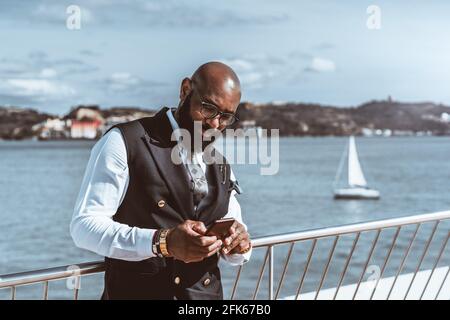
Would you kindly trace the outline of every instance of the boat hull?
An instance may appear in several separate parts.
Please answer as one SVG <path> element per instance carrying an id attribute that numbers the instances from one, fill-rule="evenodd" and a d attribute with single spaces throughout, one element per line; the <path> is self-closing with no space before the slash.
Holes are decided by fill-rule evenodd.
<path id="1" fill-rule="evenodd" d="M 381 197 L 379 191 L 373 189 L 363 188 L 345 188 L 343 189 L 339 189 L 335 190 L 334 194 L 334 198 L 337 199 L 349 199 L 370 200 L 377 200 Z"/>

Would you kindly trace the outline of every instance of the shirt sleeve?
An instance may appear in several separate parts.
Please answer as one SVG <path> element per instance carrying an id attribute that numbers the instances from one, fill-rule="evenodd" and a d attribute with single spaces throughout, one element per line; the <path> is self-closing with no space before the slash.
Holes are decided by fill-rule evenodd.
<path id="1" fill-rule="evenodd" d="M 243 225 L 247 231 L 247 227 L 242 218 L 241 208 L 239 203 L 236 198 L 236 192 L 237 191 L 233 190 L 230 196 L 228 214 L 223 218 L 234 218 Z M 221 253 L 221 257 L 232 266 L 242 265 L 249 261 L 252 253 L 252 248 L 249 251 L 243 254 L 225 254 Z M 236 181 L 233 170 L 231 170 L 231 174 L 230 179 Z"/>
<path id="2" fill-rule="evenodd" d="M 126 147 L 120 129 L 114 128 L 100 139 L 91 150 L 90 156 L 82 182 L 79 194 L 76 202 L 70 227 L 70 233 L 75 244 L 79 247 L 107 257 L 131 261 L 140 261 L 154 256 L 152 249 L 152 238 L 155 230 L 133 227 L 114 221 L 113 217 L 116 213 L 124 197 L 128 186 L 129 176 Z"/>

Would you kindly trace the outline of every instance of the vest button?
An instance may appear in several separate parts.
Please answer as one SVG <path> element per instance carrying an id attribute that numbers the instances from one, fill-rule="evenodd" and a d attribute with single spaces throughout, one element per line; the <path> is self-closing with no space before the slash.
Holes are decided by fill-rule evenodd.
<path id="1" fill-rule="evenodd" d="M 181 280 L 179 276 L 176 276 L 174 279 L 174 283 L 178 285 L 179 283 L 180 285 Z"/>
<path id="2" fill-rule="evenodd" d="M 209 285 L 211 281 L 210 278 L 206 278 L 203 282 L 203 286 L 205 286 L 205 287 Z"/>
<path id="3" fill-rule="evenodd" d="M 159 200 L 161 201 L 158 201 L 157 205 L 159 205 L 157 206 L 161 208 L 164 207 L 166 202 L 164 200 Z"/>

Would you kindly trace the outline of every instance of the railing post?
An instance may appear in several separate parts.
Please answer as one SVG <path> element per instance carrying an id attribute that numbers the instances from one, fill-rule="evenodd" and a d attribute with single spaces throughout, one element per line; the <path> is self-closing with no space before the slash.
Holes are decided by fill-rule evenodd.
<path id="1" fill-rule="evenodd" d="M 269 300 L 273 300 L 273 282 L 274 264 L 274 250 L 273 246 L 270 246 L 269 249 Z"/>
<path id="2" fill-rule="evenodd" d="M 428 286 L 432 277 L 433 277 L 435 271 L 440 261 L 446 247 L 449 239 L 450 237 L 450 232 L 449 232 L 442 246 L 438 256 L 436 259 L 436 260 L 430 275 L 428 278 L 425 286 L 420 297 L 420 300 L 422 300 Z"/>
<path id="3" fill-rule="evenodd" d="M 285 277 L 290 260 L 293 250 L 295 243 L 296 242 L 292 242 L 289 248 L 289 251 L 287 256 L 286 259 L 283 270 L 278 287 L 274 298 L 276 301 L 278 297 Z"/>
<path id="4" fill-rule="evenodd" d="M 12 286 L 14 287 L 11 287 L 11 300 L 16 300 L 16 286 Z"/>
<path id="5" fill-rule="evenodd" d="M 355 300 L 356 297 L 362 281 L 366 272 L 367 268 L 369 264 L 375 249 L 378 242 L 379 237 L 382 229 L 378 229 L 374 240 L 372 245 L 367 259 L 362 272 L 360 276 L 359 280 L 357 284 L 356 289 L 353 295 L 352 300 Z"/>
<path id="6" fill-rule="evenodd" d="M 411 288 L 422 265 L 424 259 L 428 252 L 430 245 L 433 240 L 434 236 L 440 222 L 438 219 L 435 223 L 431 233 L 426 244 L 423 252 L 420 259 L 411 281 L 409 285 L 403 300 L 406 300 L 410 291 Z"/>
<path id="7" fill-rule="evenodd" d="M 78 276 L 75 276 L 75 280 L 74 293 L 74 300 L 78 300 L 79 298 L 79 293 L 81 280 L 81 276 L 80 275 L 76 275 Z"/>
<path id="8" fill-rule="evenodd" d="M 309 252 L 305 267 L 298 286 L 297 292 L 295 298 L 295 300 L 298 300 L 299 297 L 302 289 L 303 287 L 304 281 L 306 277 L 314 251 L 317 243 L 317 239 L 314 239 Z"/>
<path id="9" fill-rule="evenodd" d="M 256 286 L 253 296 L 252 300 L 256 300 L 256 298 L 258 294 L 262 278 L 264 274 L 266 265 L 269 257 L 270 252 L 270 248 L 268 247 L 266 251 L 266 253 L 263 262 L 260 272 L 258 280 Z"/>
<path id="10" fill-rule="evenodd" d="M 234 299 L 237 288 L 238 283 L 239 281 L 243 266 L 241 264 L 239 267 L 237 276 L 236 276 L 232 291 L 231 295 L 230 300 L 232 300 Z"/>
<path id="11" fill-rule="evenodd" d="M 48 295 L 49 285 L 49 281 L 45 281 L 44 284 L 43 300 L 48 300 Z"/>
<path id="12" fill-rule="evenodd" d="M 450 266 L 445 276 L 443 279 L 443 280 L 438 290 L 434 299 L 434 300 L 438 300 L 438 298 L 441 292 L 444 285 L 445 284 L 450 273 Z"/>
<path id="13" fill-rule="evenodd" d="M 397 281 L 399 276 L 403 270 L 404 266 L 405 263 L 411 251 L 412 245 L 413 245 L 416 238 L 421 225 L 419 222 L 416 227 L 412 237 L 406 250 L 396 274 L 392 285 L 386 298 L 386 300 L 390 300 L 389 299 Z"/>
<path id="14" fill-rule="evenodd" d="M 317 300 L 323 285 L 326 277 L 327 276 L 330 264 L 333 257 L 336 246 L 339 240 L 339 236 L 336 236 L 333 244 L 331 249 L 329 253 L 328 259 L 320 281 L 319 287 L 317 289 L 314 300 Z"/>

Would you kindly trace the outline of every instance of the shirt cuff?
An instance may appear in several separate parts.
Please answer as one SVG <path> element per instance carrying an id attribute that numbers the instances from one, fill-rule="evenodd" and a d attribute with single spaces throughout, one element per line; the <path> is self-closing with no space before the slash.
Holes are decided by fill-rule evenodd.
<path id="1" fill-rule="evenodd" d="M 153 253 L 152 246 L 152 242 L 153 236 L 156 231 L 155 229 L 147 229 L 137 228 L 136 235 L 136 242 L 137 252 L 140 257 L 147 258 L 155 257 L 155 254 Z"/>
<path id="2" fill-rule="evenodd" d="M 250 257 L 253 249 L 252 247 L 249 251 L 243 254 L 235 253 L 237 254 L 222 254 L 221 252 L 221 257 L 228 263 L 233 266 L 237 266 L 242 265 L 246 263 L 250 260 Z"/>

